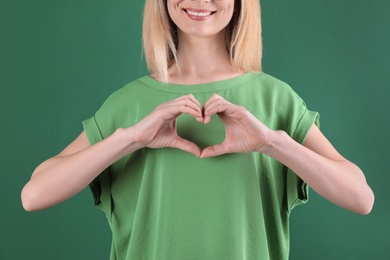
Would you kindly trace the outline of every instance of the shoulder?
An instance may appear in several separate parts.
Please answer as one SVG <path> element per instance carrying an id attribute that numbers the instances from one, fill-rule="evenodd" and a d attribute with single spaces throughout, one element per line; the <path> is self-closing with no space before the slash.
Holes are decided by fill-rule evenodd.
<path id="1" fill-rule="evenodd" d="M 149 84 L 150 78 L 149 76 L 144 76 L 139 78 L 128 83 L 114 92 L 104 101 L 99 110 L 100 111 L 107 111 L 108 113 L 117 112 L 127 111 L 132 108 L 142 106 L 152 105 L 156 102 L 152 102 L 159 96 L 155 89 Z"/>
<path id="2" fill-rule="evenodd" d="M 117 122 L 122 122 L 133 119 L 136 121 L 144 117 L 148 114 L 160 104 L 175 97 L 173 94 L 163 91 L 160 83 L 149 76 L 144 76 L 130 82 L 114 92 L 105 100 L 96 113 L 95 116 L 101 120 L 109 120 Z M 164 85 L 165 89 L 166 85 Z"/>
<path id="3" fill-rule="evenodd" d="M 280 92 L 291 92 L 294 90 L 286 82 L 271 75 L 263 72 L 252 72 L 252 85 L 254 81 L 256 86 L 261 86 L 261 89 L 265 91 Z"/>
<path id="4" fill-rule="evenodd" d="M 251 80 L 244 86 L 246 90 L 250 90 L 245 95 L 247 99 L 243 103 L 243 105 L 248 106 L 252 112 L 259 115 L 263 120 L 270 117 L 274 121 L 289 122 L 292 117 L 301 117 L 307 109 L 306 104 L 303 100 L 292 88 L 289 84 L 266 73 L 256 72 L 251 75 Z"/>
<path id="5" fill-rule="evenodd" d="M 147 85 L 143 82 L 143 79 L 148 76 L 144 76 L 144 77 L 139 78 L 128 83 L 114 92 L 110 95 L 108 97 L 105 102 L 110 104 L 112 103 L 116 103 L 133 98 L 136 98 L 134 93 L 140 94 L 147 89 Z"/>
<path id="6" fill-rule="evenodd" d="M 94 117 L 94 121 L 98 126 L 100 132 L 105 136 L 109 135 L 119 127 L 126 127 L 134 124 L 141 118 L 151 110 L 153 109 L 153 105 L 148 105 L 149 96 L 148 92 L 150 88 L 146 84 L 142 82 L 142 77 L 132 81 L 112 93 L 103 103 L 95 113 Z"/>
<path id="7" fill-rule="evenodd" d="M 279 104 L 286 104 L 292 102 L 303 102 L 299 95 L 295 92 L 291 86 L 284 81 L 277 78 L 271 75 L 261 72 L 251 72 L 251 80 L 247 82 L 245 88 L 250 89 L 250 92 L 267 103 L 271 102 L 275 102 Z"/>
<path id="8" fill-rule="evenodd" d="M 270 75 L 263 73 L 255 73 L 251 88 L 253 97 L 250 97 L 254 100 L 251 105 L 252 112 L 255 115 L 270 128 L 282 130 L 301 142 L 306 134 L 313 124 L 314 122 L 318 122 L 318 113 L 313 111 L 308 110 L 306 104 L 302 98 L 285 82 Z"/>

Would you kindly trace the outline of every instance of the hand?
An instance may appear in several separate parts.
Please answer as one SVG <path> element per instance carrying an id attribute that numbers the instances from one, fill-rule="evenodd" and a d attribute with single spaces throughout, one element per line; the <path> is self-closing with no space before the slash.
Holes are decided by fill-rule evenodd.
<path id="1" fill-rule="evenodd" d="M 227 101 L 218 95 L 214 94 L 204 105 L 203 122 L 205 124 L 209 123 L 212 115 L 217 114 L 224 123 L 225 125 L 226 136 L 224 141 L 220 144 L 215 145 L 205 148 L 201 153 L 201 158 L 216 156 L 228 153 L 243 153 L 257 151 L 262 152 L 266 149 L 268 140 L 272 130 L 267 127 L 262 123 L 247 110 L 244 107 L 233 104 Z"/>
<path id="2" fill-rule="evenodd" d="M 164 103 L 159 106 L 151 113 L 134 126 L 139 134 L 138 141 L 143 147 L 156 148 L 170 147 L 180 149 L 191 153 L 197 156 L 200 156 L 200 148 L 194 143 L 182 138 L 177 134 L 176 125 L 176 119 L 183 113 L 191 115 L 199 121 L 197 122 L 203 122 L 202 107 L 192 94 L 183 96 L 169 102 Z"/>

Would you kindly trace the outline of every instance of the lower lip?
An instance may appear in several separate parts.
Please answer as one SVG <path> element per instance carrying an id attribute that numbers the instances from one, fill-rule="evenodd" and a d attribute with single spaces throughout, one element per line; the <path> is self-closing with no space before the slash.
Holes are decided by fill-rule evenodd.
<path id="1" fill-rule="evenodd" d="M 186 12 L 185 12 L 190 19 L 198 21 L 202 21 L 210 19 L 214 14 L 214 13 L 209 14 L 211 15 L 203 16 L 198 16 L 192 15 Z"/>

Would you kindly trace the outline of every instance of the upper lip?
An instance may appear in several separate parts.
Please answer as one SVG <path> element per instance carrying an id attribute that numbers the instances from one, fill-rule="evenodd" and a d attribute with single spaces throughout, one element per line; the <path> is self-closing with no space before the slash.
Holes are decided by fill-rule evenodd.
<path id="1" fill-rule="evenodd" d="M 202 9 L 188 8 L 183 8 L 183 9 L 186 13 L 187 11 L 199 13 L 207 13 L 212 14 L 210 13 L 214 13 L 217 11 L 209 10 Z"/>

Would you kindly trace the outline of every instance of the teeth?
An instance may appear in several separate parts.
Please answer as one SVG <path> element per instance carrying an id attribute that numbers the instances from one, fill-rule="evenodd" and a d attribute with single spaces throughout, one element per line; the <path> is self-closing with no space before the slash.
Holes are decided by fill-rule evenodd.
<path id="1" fill-rule="evenodd" d="M 188 10 L 187 9 L 187 13 L 191 15 L 196 16 L 204 17 L 209 15 L 213 12 L 196 12 Z"/>

